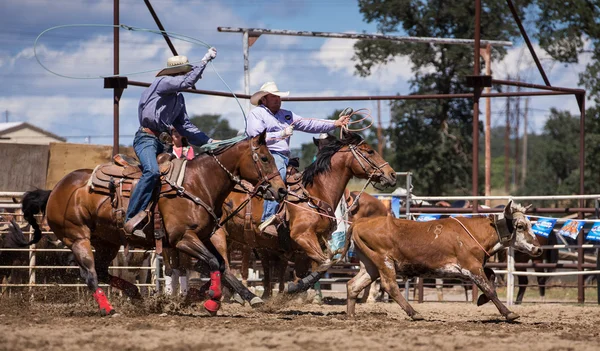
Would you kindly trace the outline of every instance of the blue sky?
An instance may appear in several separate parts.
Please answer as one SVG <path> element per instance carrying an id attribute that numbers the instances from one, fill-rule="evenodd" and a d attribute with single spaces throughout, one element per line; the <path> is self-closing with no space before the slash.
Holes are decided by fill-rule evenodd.
<path id="1" fill-rule="evenodd" d="M 71 142 L 87 142 L 112 144 L 112 91 L 102 89 L 102 79 L 69 79 L 55 76 L 42 69 L 33 56 L 33 43 L 38 34 L 49 27 L 78 23 L 112 24 L 113 1 L 69 0 L 22 0 L 0 2 L 0 102 L 1 122 L 8 110 L 10 121 L 26 121 L 65 137 Z M 219 54 L 213 65 L 235 92 L 243 93 L 242 34 L 218 33 L 216 27 L 222 26 L 341 32 L 376 32 L 375 25 L 364 22 L 355 1 L 337 0 L 241 1 L 237 0 L 191 1 L 151 0 L 152 4 L 166 29 L 193 37 L 217 47 Z M 410 92 L 407 82 L 412 75 L 410 62 L 405 57 L 375 70 L 372 76 L 365 78 L 354 75 L 352 40 L 270 36 L 262 36 L 250 50 L 251 92 L 256 91 L 265 81 L 275 81 L 281 90 L 288 90 L 295 96 L 406 94 Z M 80 27 L 55 30 L 42 37 L 37 48 L 39 57 L 45 65 L 62 74 L 81 77 L 90 77 L 112 74 L 112 28 L 88 28 Z M 171 53 L 161 36 L 152 34 L 121 30 L 121 74 L 160 69 Z M 187 94 L 188 114 L 221 113 L 236 128 L 243 128 L 243 116 L 237 104 L 233 99 Z M 509 74 L 521 74 L 522 79 L 536 83 L 542 82 L 526 50 L 519 42 L 504 60 L 493 64 L 494 76 L 503 79 Z M 337 108 L 370 108 L 375 115 L 376 103 L 366 102 L 320 102 L 284 103 L 284 107 L 304 117 L 324 118 Z M 143 88 L 130 87 L 124 92 L 121 104 L 120 143 L 129 145 L 138 126 L 137 103 Z M 578 111 L 574 97 L 532 98 L 529 130 L 539 131 L 550 107 Z M 576 87 L 579 73 L 583 70 L 587 57 L 581 57 L 580 64 L 564 65 L 551 63 L 540 50 L 543 64 L 553 85 Z M 121 0 L 120 23 L 138 27 L 157 29 L 142 0 Z M 175 40 L 175 47 L 192 61 L 200 59 L 206 51 L 205 47 Z M 226 91 L 226 87 L 208 67 L 203 78 L 196 84 L 199 89 Z M 493 102 L 493 125 L 503 125 L 504 98 Z M 292 138 L 292 148 L 310 140 L 311 135 L 296 133 Z M 132 80 L 151 82 L 155 74 L 146 73 L 128 76 Z M 384 103 L 382 111 L 384 126 L 389 122 L 389 109 Z M 242 106 L 247 109 L 247 101 L 241 100 Z"/>

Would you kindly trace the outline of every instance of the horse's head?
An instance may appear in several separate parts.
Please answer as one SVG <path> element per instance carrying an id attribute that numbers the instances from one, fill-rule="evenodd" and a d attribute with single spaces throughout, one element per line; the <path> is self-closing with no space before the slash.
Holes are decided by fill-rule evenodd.
<path id="1" fill-rule="evenodd" d="M 367 179 L 371 180 L 374 184 L 378 184 L 385 187 L 387 186 L 391 187 L 396 185 L 396 172 L 381 156 L 357 134 L 344 132 L 342 140 L 346 140 L 348 150 L 352 153 L 353 157 L 351 168 L 354 176 L 358 178 Z"/>
<path id="2" fill-rule="evenodd" d="M 509 231 L 512 235 L 510 242 L 510 246 L 514 247 L 517 250 L 533 256 L 540 256 L 543 251 L 541 248 L 536 236 L 532 230 L 532 226 L 529 220 L 525 215 L 528 208 L 522 206 L 514 203 L 510 200 L 504 210 L 504 214 Z"/>
<path id="3" fill-rule="evenodd" d="M 257 136 L 249 139 L 250 148 L 240 156 L 239 169 L 240 177 L 250 182 L 259 187 L 259 190 L 265 198 L 280 201 L 287 195 L 287 190 L 278 170 L 273 157 L 267 148 L 266 139 L 266 130 Z"/>

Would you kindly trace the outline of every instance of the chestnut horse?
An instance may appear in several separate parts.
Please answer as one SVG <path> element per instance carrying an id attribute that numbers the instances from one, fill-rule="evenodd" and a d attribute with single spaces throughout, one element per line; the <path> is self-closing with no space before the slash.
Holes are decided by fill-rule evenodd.
<path id="1" fill-rule="evenodd" d="M 208 300 L 203 305 L 213 315 L 220 308 L 221 284 L 220 274 L 223 259 L 210 243 L 209 237 L 217 224 L 223 202 L 241 178 L 253 183 L 260 182 L 266 195 L 280 201 L 286 193 L 285 185 L 279 175 L 273 158 L 266 146 L 265 131 L 258 136 L 209 152 L 188 162 L 183 187 L 188 196 L 159 197 L 158 204 L 170 246 L 208 264 L 211 276 Z M 136 286 L 110 275 L 108 271 L 109 264 L 115 257 L 123 240 L 123 233 L 117 227 L 113 217 L 113 209 L 108 196 L 90 191 L 88 183 L 93 170 L 77 170 L 67 175 L 50 191 L 37 191 L 26 194 L 23 199 L 23 206 L 26 217 L 37 210 L 45 212 L 49 225 L 59 239 L 71 249 L 82 270 L 83 276 L 98 305 L 102 315 L 111 314 L 115 311 L 98 285 L 99 281 L 107 282 L 110 286 L 122 289 L 129 297 L 139 298 L 139 292 Z M 153 238 L 147 241 L 130 237 L 131 244 L 148 248 L 155 246 Z M 224 272 L 225 282 L 231 286 L 242 285 L 234 276 Z M 35 230 L 35 238 L 42 237 L 37 223 L 33 220 L 28 220 Z M 199 199 L 205 203 L 206 207 L 197 205 Z"/>
<path id="2" fill-rule="evenodd" d="M 309 194 L 328 203 L 335 208 L 338 204 L 350 179 L 354 177 L 362 178 L 383 186 L 394 186 L 396 182 L 396 173 L 358 134 L 346 133 L 343 138 L 338 140 L 331 136 L 329 142 L 319 150 L 316 161 L 309 165 L 302 175 L 303 184 Z M 307 290 L 318 281 L 324 272 L 336 262 L 332 259 L 335 253 L 328 250 L 323 250 L 336 226 L 332 226 L 329 218 L 318 213 L 306 201 L 295 204 L 288 204 L 291 249 L 287 251 L 288 257 L 295 253 L 310 257 L 314 264 L 313 272 L 297 283 L 288 283 L 288 292 L 293 293 Z M 223 256 L 226 251 L 228 241 L 237 242 L 255 248 L 277 251 L 281 250 L 280 242 L 281 238 L 259 232 L 257 228 L 260 223 L 264 201 L 253 197 L 251 204 L 253 212 L 252 217 L 255 242 L 248 242 L 247 237 L 244 233 L 244 219 L 243 214 L 235 216 L 230 220 L 211 237 L 212 242 Z M 246 200 L 246 195 L 233 192 L 225 202 L 224 212 L 230 212 Z M 249 301 L 247 292 L 240 293 L 245 300 Z M 295 200 L 290 193 L 287 198 Z"/>
<path id="3" fill-rule="evenodd" d="M 345 247 L 350 246 L 350 238 L 354 241 L 357 254 L 360 261 L 360 271 L 347 285 L 348 298 L 347 303 L 347 316 L 354 316 L 356 299 L 361 291 L 379 276 L 383 288 L 403 309 L 414 320 L 424 319 L 403 297 L 396 281 L 396 276 L 413 277 L 446 277 L 470 280 L 478 286 L 483 293 L 478 300 L 478 306 L 491 300 L 506 319 L 511 321 L 519 317 L 500 302 L 496 294 L 495 287 L 488 277 L 494 272 L 489 269 L 484 269 L 485 260 L 504 247 L 513 246 L 516 250 L 539 256 L 543 252 L 531 228 L 531 224 L 525 215 L 526 209 L 509 201 L 503 214 L 477 218 L 448 218 L 425 222 L 419 222 L 388 217 L 365 218 L 354 222 L 350 228 Z"/>

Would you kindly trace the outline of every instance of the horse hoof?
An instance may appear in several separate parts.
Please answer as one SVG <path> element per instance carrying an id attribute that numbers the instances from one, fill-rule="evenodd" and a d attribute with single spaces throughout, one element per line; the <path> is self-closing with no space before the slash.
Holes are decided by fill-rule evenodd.
<path id="1" fill-rule="evenodd" d="M 506 315 L 506 320 L 509 321 L 513 321 L 519 318 L 520 316 L 518 314 L 511 312 L 510 313 Z"/>
<path id="2" fill-rule="evenodd" d="M 410 317 L 413 319 L 411 320 L 415 321 L 419 321 L 424 320 L 424 317 L 418 313 L 416 313 Z"/>
<path id="3" fill-rule="evenodd" d="M 299 292 L 298 288 L 299 289 L 297 284 L 293 283 L 289 283 L 287 287 L 286 293 L 289 294 L 294 294 Z"/>
<path id="4" fill-rule="evenodd" d="M 115 310 L 111 308 L 109 309 L 105 308 L 101 308 L 100 311 L 101 316 L 104 317 L 109 315 L 113 315 L 117 313 L 116 312 Z"/>
<path id="5" fill-rule="evenodd" d="M 245 306 L 245 302 L 242 298 L 238 293 L 236 293 L 232 296 L 233 302 L 234 302 L 239 304 L 243 306 L 244 304 Z"/>
<path id="6" fill-rule="evenodd" d="M 220 308 L 220 303 L 219 301 L 210 299 L 210 300 L 205 301 L 203 305 L 205 309 L 211 316 L 215 316 Z"/>
<path id="7" fill-rule="evenodd" d="M 485 304 L 491 300 L 486 296 L 487 295 L 481 294 L 478 299 L 477 302 L 477 306 L 481 306 Z"/>
<path id="8" fill-rule="evenodd" d="M 264 303 L 264 302 L 261 298 L 257 297 L 255 297 L 250 300 L 250 306 L 254 308 L 262 306 Z"/>

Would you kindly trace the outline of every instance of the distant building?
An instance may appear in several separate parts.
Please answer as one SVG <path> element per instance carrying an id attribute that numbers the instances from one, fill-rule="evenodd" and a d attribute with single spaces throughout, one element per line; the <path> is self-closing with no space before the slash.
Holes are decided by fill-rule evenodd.
<path id="1" fill-rule="evenodd" d="M 25 122 L 8 122 L 6 123 L 0 123 L 0 143 L 25 144 L 47 145 L 53 142 L 66 142 L 66 139 Z"/>

